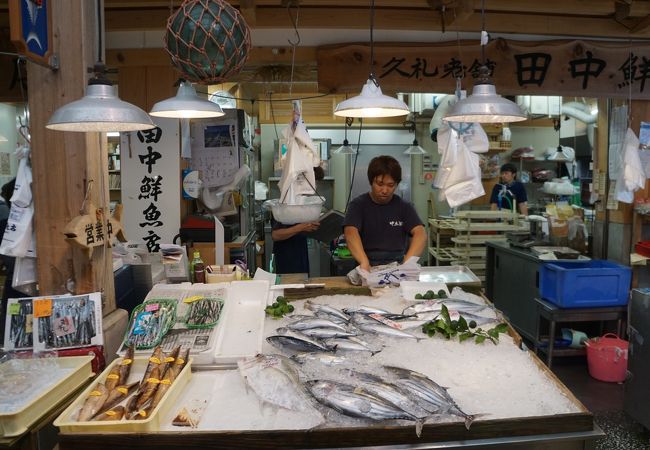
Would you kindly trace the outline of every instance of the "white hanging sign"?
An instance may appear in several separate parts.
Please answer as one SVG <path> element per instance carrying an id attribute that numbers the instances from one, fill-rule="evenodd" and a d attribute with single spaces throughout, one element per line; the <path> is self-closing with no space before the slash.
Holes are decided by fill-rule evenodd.
<path id="1" fill-rule="evenodd" d="M 179 146 L 179 119 L 159 118 L 152 118 L 157 127 L 151 130 L 126 133 L 121 134 L 121 170 L 122 202 L 124 206 L 123 223 L 126 236 L 130 241 L 142 242 L 150 252 L 158 252 L 161 243 L 172 243 L 174 236 L 178 234 L 180 226 L 180 169 Z"/>

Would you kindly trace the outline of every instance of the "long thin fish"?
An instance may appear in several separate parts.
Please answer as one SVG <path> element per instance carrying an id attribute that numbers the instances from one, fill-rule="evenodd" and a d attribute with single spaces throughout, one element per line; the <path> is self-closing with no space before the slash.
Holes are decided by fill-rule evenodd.
<path id="1" fill-rule="evenodd" d="M 119 381 L 118 385 L 124 385 L 127 383 L 133 363 L 134 355 L 134 346 L 129 346 L 124 357 L 119 365 Z"/>
<path id="2" fill-rule="evenodd" d="M 149 378 L 152 370 L 155 366 L 159 368 L 162 363 L 164 358 L 161 346 L 157 346 L 154 350 L 150 358 L 146 369 L 142 379 L 142 383 Z"/>
<path id="3" fill-rule="evenodd" d="M 267 342 L 279 349 L 284 350 L 288 349 L 293 351 L 302 352 L 327 352 L 332 351 L 324 345 L 318 343 L 313 340 L 305 339 L 290 335 L 276 335 L 267 337 Z"/>
<path id="4" fill-rule="evenodd" d="M 151 410 L 155 409 L 158 404 L 169 389 L 186 364 L 189 356 L 189 349 L 185 349 L 180 355 L 176 357 L 174 363 L 169 366 L 168 367 L 161 379 L 152 401 Z"/>
<path id="5" fill-rule="evenodd" d="M 365 323 L 359 324 L 359 327 L 362 331 L 399 338 L 405 338 L 414 339 L 419 342 L 422 338 L 413 335 L 396 329 L 378 322 L 376 324 L 370 323 Z"/>
<path id="6" fill-rule="evenodd" d="M 304 304 L 305 308 L 312 311 L 316 313 L 321 312 L 331 316 L 334 316 L 348 323 L 350 319 L 349 315 L 331 306 L 324 304 L 320 304 L 312 302 L 308 300 Z"/>
<path id="7" fill-rule="evenodd" d="M 77 421 L 81 422 L 83 421 L 87 421 L 97 414 L 97 413 L 102 407 L 107 398 L 109 393 L 104 384 L 98 383 L 96 387 L 90 392 L 81 409 L 78 416 Z"/>
<path id="8" fill-rule="evenodd" d="M 137 408 L 141 409 L 147 400 L 151 398 L 154 394 L 160 383 L 160 372 L 158 367 L 154 367 L 154 369 L 152 370 L 148 379 L 144 381 L 144 388 L 138 396 L 136 403 Z"/>
<path id="9" fill-rule="evenodd" d="M 110 409 L 117 405 L 125 399 L 129 397 L 133 392 L 135 392 L 139 385 L 139 382 L 136 381 L 128 385 L 121 385 L 116 387 L 111 391 L 109 393 L 107 398 L 102 407 L 97 415 Z"/>
<path id="10" fill-rule="evenodd" d="M 115 364 L 109 373 L 106 377 L 104 384 L 106 388 L 109 392 L 113 390 L 120 382 L 120 364 Z"/>
<path id="11" fill-rule="evenodd" d="M 125 406 L 116 406 L 116 407 L 103 412 L 99 414 L 92 418 L 92 421 L 107 421 L 120 420 L 124 417 L 125 413 Z"/>

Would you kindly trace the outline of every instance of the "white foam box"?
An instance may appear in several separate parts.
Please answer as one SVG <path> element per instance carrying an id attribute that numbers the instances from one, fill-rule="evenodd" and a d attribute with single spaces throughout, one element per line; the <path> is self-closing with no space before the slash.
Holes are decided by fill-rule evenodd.
<path id="1" fill-rule="evenodd" d="M 261 352 L 264 339 L 264 329 L 266 300 L 269 294 L 269 281 L 251 281 L 235 281 L 230 283 L 226 300 L 224 306 L 224 310 L 216 346 L 216 351 L 214 355 L 214 363 L 222 365 L 231 365 L 235 367 L 238 360 L 244 358 L 254 356 Z"/>
<path id="2" fill-rule="evenodd" d="M 95 388 L 98 383 L 103 383 L 113 367 L 121 362 L 123 358 L 119 358 L 106 368 L 74 401 L 54 422 L 54 426 L 59 427 L 62 433 L 86 433 L 109 432 L 143 432 L 156 431 L 160 429 L 161 421 L 174 406 L 178 397 L 190 380 L 192 375 L 191 371 L 192 357 L 186 364 L 160 402 L 146 419 L 138 420 L 129 420 L 95 421 L 86 421 L 80 422 L 75 419 L 89 395 Z M 126 384 L 141 380 L 143 376 L 150 358 L 136 356 L 133 361 L 133 365 Z M 130 397 L 120 403 L 124 406 Z"/>
<path id="3" fill-rule="evenodd" d="M 0 413 L 0 436 L 5 437 L 17 436 L 27 431 L 29 427 L 60 402 L 67 396 L 85 383 L 93 374 L 91 364 L 93 356 L 83 356 L 57 357 L 58 369 L 48 372 L 49 376 L 55 380 L 53 384 L 46 387 L 38 386 L 29 386 L 29 392 L 34 395 L 25 395 L 26 402 L 4 412 Z M 39 362 L 37 359 L 17 359 L 7 361 L 0 365 L 0 379 L 7 384 L 12 378 L 18 376 L 17 369 L 31 372 Z M 8 386 L 2 387 L 3 395 L 7 395 Z M 22 384 L 20 388 L 26 388 Z"/>

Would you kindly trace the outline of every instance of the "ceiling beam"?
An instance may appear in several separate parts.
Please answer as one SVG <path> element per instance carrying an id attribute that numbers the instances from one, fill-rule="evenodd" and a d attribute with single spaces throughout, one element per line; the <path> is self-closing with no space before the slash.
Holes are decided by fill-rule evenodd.
<path id="1" fill-rule="evenodd" d="M 246 22 L 250 27 L 256 27 L 256 0 L 241 0 L 240 5 L 240 11 Z"/>
<path id="2" fill-rule="evenodd" d="M 576 37 L 595 37 L 630 38 L 630 33 L 627 27 L 612 20 L 612 10 L 608 15 L 601 18 L 589 16 L 531 15 L 507 13 L 486 13 L 486 30 L 493 34 L 504 33 L 535 35 L 566 35 Z M 301 5 L 300 28 L 339 29 L 366 29 L 368 26 L 369 8 L 307 8 Z M 378 9 L 375 14 L 375 29 L 440 31 L 442 24 L 440 13 L 428 8 L 424 10 L 408 9 Z M 169 12 L 165 9 L 152 11 L 132 10 L 106 10 L 106 30 L 111 31 L 144 30 L 164 29 Z M 262 8 L 256 0 L 256 28 L 282 28 L 293 29 L 285 8 Z M 457 21 L 447 27 L 447 31 L 478 32 L 481 28 L 481 19 L 479 14 L 469 14 L 465 21 Z M 650 37 L 650 33 L 646 29 L 636 33 L 635 37 L 639 38 Z"/>

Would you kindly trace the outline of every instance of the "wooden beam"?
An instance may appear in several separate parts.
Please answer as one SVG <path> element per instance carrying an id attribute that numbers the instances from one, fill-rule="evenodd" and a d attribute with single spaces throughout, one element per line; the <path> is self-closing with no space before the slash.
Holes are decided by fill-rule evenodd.
<path id="1" fill-rule="evenodd" d="M 630 29 L 630 33 L 635 34 L 643 32 L 647 30 L 650 25 L 650 15 L 647 15 L 641 19 Z"/>
<path id="2" fill-rule="evenodd" d="M 108 210 L 108 173 L 106 149 L 102 147 L 100 133 L 78 133 L 46 130 L 45 125 L 55 109 L 84 95 L 87 77 L 86 69 L 95 62 L 95 2 L 71 0 L 59 0 L 52 7 L 53 48 L 60 61 L 60 70 L 56 71 L 27 62 L 32 147 L 33 193 L 35 212 L 34 226 L 36 238 L 38 284 L 41 295 L 62 294 L 73 286 L 74 293 L 102 291 L 106 294 L 104 315 L 115 309 L 111 251 L 102 247 L 96 248 L 90 261 L 86 253 L 72 247 L 64 240 L 63 229 L 72 218 L 78 215 L 87 191 L 91 202 Z"/>
<path id="3" fill-rule="evenodd" d="M 615 10 L 614 17 L 616 21 L 622 21 L 628 19 L 630 16 L 631 11 L 631 7 L 630 3 L 622 0 L 615 1 Z"/>
<path id="4" fill-rule="evenodd" d="M 250 27 L 254 27 L 256 24 L 256 0 L 241 0 L 240 7 L 240 11 L 246 22 Z"/>

